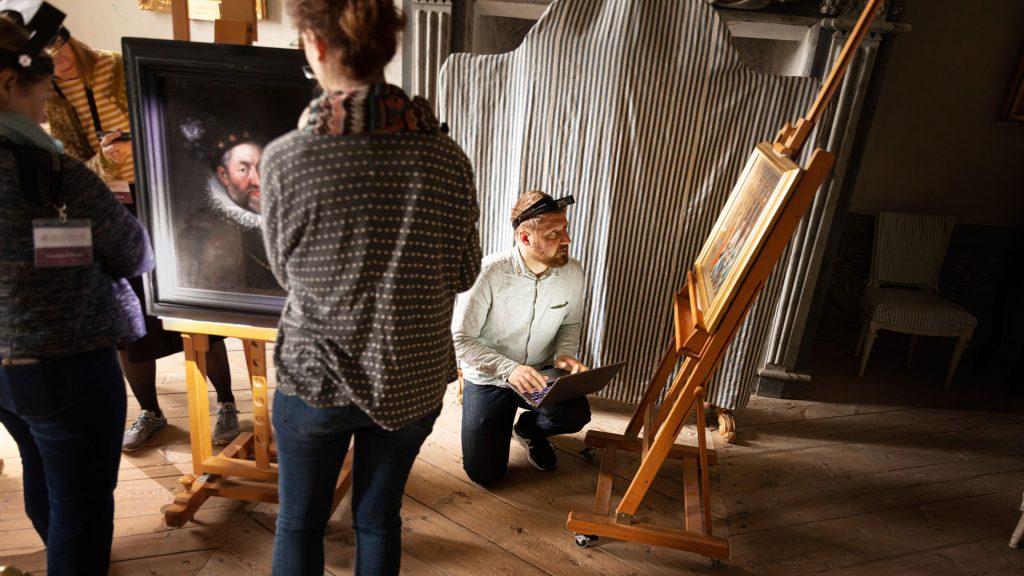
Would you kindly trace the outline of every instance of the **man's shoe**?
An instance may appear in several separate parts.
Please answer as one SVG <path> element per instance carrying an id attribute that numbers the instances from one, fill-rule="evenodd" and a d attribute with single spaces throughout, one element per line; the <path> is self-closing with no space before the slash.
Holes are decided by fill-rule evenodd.
<path id="1" fill-rule="evenodd" d="M 557 457 L 554 449 L 550 443 L 546 438 L 538 439 L 530 438 L 522 435 L 518 429 L 518 423 L 513 428 L 512 433 L 512 437 L 521 445 L 526 449 L 528 453 L 527 457 L 530 464 L 536 468 L 543 471 L 554 471 L 557 467 Z"/>
<path id="2" fill-rule="evenodd" d="M 126 452 L 136 451 L 144 446 L 149 437 L 165 427 L 167 423 L 166 417 L 162 416 L 157 416 L 155 412 L 143 410 L 130 428 L 124 433 L 122 450 Z"/>
<path id="3" fill-rule="evenodd" d="M 218 403 L 217 421 L 215 425 L 213 437 L 213 444 L 218 446 L 230 444 L 239 434 L 240 430 L 238 418 L 238 411 L 232 402 Z"/>

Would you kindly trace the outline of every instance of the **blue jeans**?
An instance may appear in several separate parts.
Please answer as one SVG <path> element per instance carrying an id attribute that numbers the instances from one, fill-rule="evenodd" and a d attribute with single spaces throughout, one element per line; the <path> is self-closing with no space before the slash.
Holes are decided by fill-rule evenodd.
<path id="1" fill-rule="evenodd" d="M 468 477 L 475 483 L 486 486 L 499 480 L 507 471 L 513 421 L 518 407 L 527 409 L 520 417 L 517 426 L 526 438 L 541 439 L 560 434 L 571 434 L 579 431 L 590 421 L 591 415 L 588 401 L 585 396 L 575 398 L 550 406 L 534 410 L 512 389 L 490 385 L 478 385 L 465 380 L 463 390 L 463 407 L 461 433 L 464 469 Z"/>
<path id="2" fill-rule="evenodd" d="M 114 499 L 126 411 L 125 389 L 115 349 L 111 347 L 34 364 L 5 367 L 0 372 L 0 420 L 17 443 L 22 460 L 25 510 L 47 549 L 48 575 L 103 575 L 108 571 L 113 525 Z"/>
<path id="3" fill-rule="evenodd" d="M 322 575 L 324 571 L 324 533 L 329 518 L 336 480 L 354 435 L 354 449 L 352 495 L 352 512 L 356 543 L 355 575 L 398 575 L 401 557 L 401 508 L 404 488 L 416 456 L 433 427 L 440 410 L 398 430 L 388 431 L 373 422 L 368 415 L 354 405 L 329 408 L 311 407 L 298 397 L 277 391 L 275 395 L 272 416 L 278 453 L 279 479 L 279 507 L 273 557 L 273 574 L 280 576 Z"/>

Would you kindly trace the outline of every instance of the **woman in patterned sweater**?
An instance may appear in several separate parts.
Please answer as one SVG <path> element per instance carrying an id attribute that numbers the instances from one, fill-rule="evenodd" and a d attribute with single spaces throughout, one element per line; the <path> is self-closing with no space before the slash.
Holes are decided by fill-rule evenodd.
<path id="1" fill-rule="evenodd" d="M 53 64 L 12 15 L 0 15 L 0 230 L 4 231 L 0 251 L 0 420 L 17 443 L 22 460 L 25 510 L 47 548 L 48 574 L 106 574 L 110 556 L 116 483 L 127 400 L 114 344 L 137 339 L 144 331 L 140 307 L 125 279 L 153 269 L 153 255 L 145 230 L 113 197 L 107 186 L 83 164 L 61 153 L 61 148 L 40 127 Z M 35 39 L 53 37 L 37 30 Z"/>
<path id="2" fill-rule="evenodd" d="M 455 294 L 470 288 L 479 271 L 478 207 L 470 163 L 459 147 L 441 131 L 427 101 L 409 98 L 400 88 L 384 83 L 383 67 L 393 56 L 404 19 L 391 0 L 287 0 L 285 9 L 298 29 L 309 66 L 324 90 L 303 112 L 298 128 L 267 146 L 261 164 L 264 237 L 271 268 L 288 295 L 279 326 L 275 358 L 279 382 L 272 412 L 278 450 L 280 503 L 275 540 L 273 574 L 322 574 L 324 563 L 323 538 L 339 469 L 354 438 L 352 504 L 356 546 L 355 574 L 393 575 L 399 572 L 401 553 L 401 506 L 403 490 L 416 455 L 439 414 L 447 384 L 456 378 L 456 364 L 450 328 Z"/>

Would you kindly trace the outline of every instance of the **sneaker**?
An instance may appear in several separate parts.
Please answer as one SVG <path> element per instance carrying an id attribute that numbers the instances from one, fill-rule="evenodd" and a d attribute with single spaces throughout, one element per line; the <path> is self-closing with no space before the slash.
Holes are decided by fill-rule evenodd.
<path id="1" fill-rule="evenodd" d="M 543 471 L 554 471 L 557 466 L 557 457 L 554 448 L 545 438 L 537 439 L 527 437 L 520 433 L 517 423 L 513 428 L 512 433 L 513 438 L 528 451 L 527 457 L 530 464 L 536 468 Z"/>
<path id="2" fill-rule="evenodd" d="M 136 451 L 144 446 L 149 437 L 165 427 L 167 423 L 166 417 L 162 416 L 157 416 L 154 411 L 143 410 L 130 428 L 124 433 L 122 450 L 126 452 Z"/>
<path id="3" fill-rule="evenodd" d="M 218 446 L 230 444 L 239 434 L 240 430 L 238 418 L 238 411 L 234 403 L 230 402 L 218 403 L 217 420 L 215 426 L 213 436 L 213 444 Z"/>

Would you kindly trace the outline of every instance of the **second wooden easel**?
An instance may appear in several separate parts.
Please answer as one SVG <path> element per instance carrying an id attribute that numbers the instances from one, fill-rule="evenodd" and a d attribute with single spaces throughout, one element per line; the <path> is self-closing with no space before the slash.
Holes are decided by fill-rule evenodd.
<path id="1" fill-rule="evenodd" d="M 709 469 L 716 461 L 715 452 L 707 447 L 704 406 L 705 386 L 709 380 L 810 205 L 814 196 L 835 161 L 834 155 L 821 149 L 813 151 L 810 161 L 770 229 L 747 274 L 742 278 L 720 322 L 710 331 L 706 329 L 698 302 L 694 271 L 689 271 L 684 287 L 673 296 L 674 333 L 657 370 L 623 434 L 589 431 L 584 440 L 589 447 L 604 449 L 592 512 L 569 512 L 566 528 L 575 534 L 577 545 L 586 546 L 601 536 L 691 551 L 718 561 L 730 557 L 729 540 L 712 533 Z M 778 134 L 772 148 L 775 153 L 795 159 L 840 82 L 880 6 L 882 0 L 869 0 L 858 22 L 809 113 L 793 126 L 787 124 Z M 667 457 L 683 462 L 683 527 L 677 527 L 637 521 L 636 512 Z M 618 451 L 641 453 L 641 462 L 621 501 L 612 513 L 612 488 Z M 696 413 L 698 447 L 674 444 L 692 413 Z M 678 361 L 683 360 L 659 409 L 655 405 Z"/>
<path id="2" fill-rule="evenodd" d="M 164 511 L 167 526 L 181 527 L 191 519 L 202 504 L 211 496 L 220 496 L 234 499 L 274 503 L 278 502 L 276 450 L 272 437 L 267 385 L 266 343 L 276 340 L 276 329 L 167 318 L 162 320 L 165 329 L 183 333 L 188 409 L 193 471 L 179 480 L 184 489 Z M 210 335 L 239 338 L 243 344 L 252 393 L 253 409 L 253 432 L 243 432 L 217 455 L 213 454 L 206 372 L 206 356 Z M 350 449 L 337 480 L 332 505 L 332 513 L 350 486 L 353 453 Z"/>

